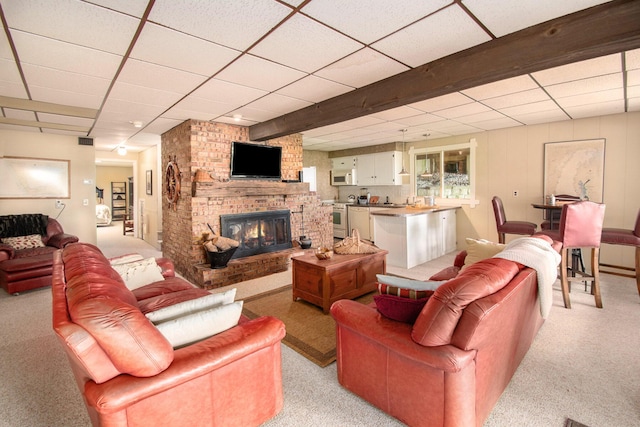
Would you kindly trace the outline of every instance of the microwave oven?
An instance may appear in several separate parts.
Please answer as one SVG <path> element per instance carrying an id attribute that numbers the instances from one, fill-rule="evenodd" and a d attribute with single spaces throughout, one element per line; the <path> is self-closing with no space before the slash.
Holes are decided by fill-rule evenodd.
<path id="1" fill-rule="evenodd" d="M 356 169 L 345 169 L 343 170 L 331 170 L 331 185 L 337 186 L 342 185 L 356 185 Z"/>

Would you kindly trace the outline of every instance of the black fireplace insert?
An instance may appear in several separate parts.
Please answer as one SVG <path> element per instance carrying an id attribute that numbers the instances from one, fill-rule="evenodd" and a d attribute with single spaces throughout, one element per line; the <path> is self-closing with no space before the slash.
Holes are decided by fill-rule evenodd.
<path id="1" fill-rule="evenodd" d="M 221 215 L 221 235 L 238 241 L 240 245 L 231 259 L 235 259 L 258 254 L 288 249 L 292 247 L 290 216 L 290 210 L 278 210 L 274 211 L 265 211 L 237 214 Z"/>

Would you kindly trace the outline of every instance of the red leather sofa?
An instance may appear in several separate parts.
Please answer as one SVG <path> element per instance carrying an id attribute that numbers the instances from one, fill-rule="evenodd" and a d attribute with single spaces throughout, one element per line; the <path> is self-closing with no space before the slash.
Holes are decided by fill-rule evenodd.
<path id="1" fill-rule="evenodd" d="M 382 316 L 373 305 L 364 305 L 351 300 L 339 300 L 331 306 L 331 313 L 337 324 L 337 376 L 342 386 L 410 426 L 482 426 L 528 350 L 544 320 L 537 297 L 538 287 L 536 271 L 507 259 L 491 258 L 472 264 L 458 274 L 465 257 L 462 253 L 452 266 L 430 278 L 440 280 L 453 278 L 438 288 L 425 305 L 414 324 L 398 322 Z"/>
<path id="2" fill-rule="evenodd" d="M 0 242 L 0 285 L 8 294 L 16 295 L 20 292 L 38 288 L 50 286 L 52 274 L 53 252 L 71 243 L 79 241 L 77 236 L 65 234 L 62 227 L 58 221 L 45 215 L 35 214 L 26 214 L 22 215 L 10 215 L 0 217 L 0 237 L 13 237 L 25 234 L 41 234 L 44 247 L 29 248 L 16 250 L 11 246 Z"/>
<path id="3" fill-rule="evenodd" d="M 109 262 L 94 245 L 75 243 L 54 253 L 52 293 L 53 297 L 53 329 L 65 349 L 80 391 L 94 426 L 257 426 L 277 414 L 283 406 L 281 363 L 281 340 L 285 334 L 284 324 L 274 317 L 262 317 L 252 320 L 242 317 L 237 326 L 203 340 L 175 349 L 145 316 L 146 312 L 210 294 L 173 275 L 173 265 L 168 259 L 157 259 L 165 279 L 130 291 L 111 267 Z"/>

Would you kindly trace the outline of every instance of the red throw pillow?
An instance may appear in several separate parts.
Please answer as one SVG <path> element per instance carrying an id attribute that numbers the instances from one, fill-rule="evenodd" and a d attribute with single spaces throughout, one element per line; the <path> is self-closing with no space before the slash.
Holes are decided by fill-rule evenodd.
<path id="1" fill-rule="evenodd" d="M 378 283 L 378 290 L 380 294 L 386 294 L 394 296 L 413 299 L 415 300 L 430 297 L 435 292 L 432 290 L 415 290 L 406 288 L 402 288 L 382 283 Z"/>
<path id="2" fill-rule="evenodd" d="M 424 306 L 427 302 L 429 297 L 417 299 L 406 298 L 393 295 L 383 294 L 373 296 L 378 311 L 384 316 L 390 319 L 406 323 L 413 324 Z"/>

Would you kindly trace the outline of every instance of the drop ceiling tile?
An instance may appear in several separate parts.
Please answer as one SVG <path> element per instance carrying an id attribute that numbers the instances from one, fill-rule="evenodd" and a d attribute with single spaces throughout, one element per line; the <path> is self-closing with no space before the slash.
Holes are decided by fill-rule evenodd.
<path id="1" fill-rule="evenodd" d="M 629 98 L 628 101 L 628 111 L 640 111 L 640 97 L 637 97 L 633 98 Z"/>
<path id="2" fill-rule="evenodd" d="M 160 115 L 166 108 L 163 106 L 144 104 L 135 102 L 118 100 L 109 98 L 105 103 L 101 111 L 99 119 L 103 118 L 109 120 L 121 121 L 124 126 L 128 127 L 132 126 L 130 121 L 138 120 L 144 123 L 149 122 L 154 118 Z"/>
<path id="3" fill-rule="evenodd" d="M 118 77 L 118 81 L 121 82 L 150 88 L 183 94 L 189 93 L 192 89 L 205 81 L 204 76 L 154 64 L 133 59 L 129 59 L 126 63 Z"/>
<path id="4" fill-rule="evenodd" d="M 326 137 L 333 134 L 343 131 L 351 129 L 351 127 L 338 122 L 337 124 L 329 125 L 316 128 L 304 131 L 303 134 L 312 137 Z"/>
<path id="5" fill-rule="evenodd" d="M 354 88 L 344 85 L 312 75 L 308 75 L 307 77 L 292 83 L 276 92 L 276 93 L 316 103 L 353 90 Z"/>
<path id="6" fill-rule="evenodd" d="M 412 25 L 373 44 L 372 47 L 412 67 L 416 67 L 451 54 L 478 45 L 491 39 L 458 5 L 454 4 Z M 416 46 L 425 47 L 417 50 Z"/>
<path id="7" fill-rule="evenodd" d="M 629 86 L 627 88 L 627 98 L 635 98 L 640 97 L 640 83 L 639 85 Z"/>
<path id="8" fill-rule="evenodd" d="M 134 85 L 118 81 L 114 85 L 110 93 L 109 99 L 125 101 L 135 99 L 139 104 L 155 105 L 163 110 L 168 108 L 182 98 L 181 94 Z"/>
<path id="9" fill-rule="evenodd" d="M 87 0 L 87 2 L 111 9 L 117 11 L 140 18 L 142 17 L 146 8 L 148 4 L 148 0 Z"/>
<path id="10" fill-rule="evenodd" d="M 14 131 L 27 132 L 40 133 L 40 129 L 36 127 L 22 126 L 8 124 L 0 123 L 0 129 L 3 130 Z"/>
<path id="11" fill-rule="evenodd" d="M 507 117 L 498 118 L 489 120 L 473 122 L 473 126 L 483 130 L 492 130 L 505 128 L 519 126 L 523 124 L 515 120 Z"/>
<path id="12" fill-rule="evenodd" d="M 20 54 L 21 63 L 47 67 L 79 74 L 110 79 L 114 76 L 123 57 L 101 51 L 67 43 L 45 38 L 17 31 L 11 33 L 17 50 Z M 82 61 L 70 61 L 69 58 L 82 58 Z"/>
<path id="13" fill-rule="evenodd" d="M 483 104 L 495 109 L 502 109 L 510 107 L 549 100 L 549 96 L 540 88 L 528 90 L 525 91 L 483 100 Z"/>
<path id="14" fill-rule="evenodd" d="M 545 100 L 547 101 L 534 102 L 530 103 L 501 109 L 500 112 L 506 115 L 511 117 L 515 117 L 519 115 L 532 113 L 536 112 L 547 111 L 553 111 L 559 109 L 557 104 L 551 100 Z"/>
<path id="15" fill-rule="evenodd" d="M 106 78 L 98 77 L 62 71 L 57 69 L 27 64 L 23 64 L 23 71 L 26 79 L 30 87 L 36 86 L 48 88 L 54 90 L 84 94 L 103 98 L 106 94 L 112 80 Z"/>
<path id="16" fill-rule="evenodd" d="M 13 53 L 9 44 L 6 33 L 4 31 L 0 32 L 0 60 L 9 60 L 13 61 L 14 57 L 13 58 Z"/>
<path id="17" fill-rule="evenodd" d="M 229 115 L 237 114 L 241 114 L 244 119 L 256 122 L 261 122 L 269 120 L 274 118 L 278 116 L 278 114 L 271 111 L 261 110 L 262 109 L 253 108 L 246 106 L 237 109 L 230 112 Z"/>
<path id="18" fill-rule="evenodd" d="M 614 89 L 571 96 L 555 99 L 562 108 L 572 107 L 591 104 L 595 104 L 618 100 L 623 101 L 623 91 L 622 87 L 617 89 Z"/>
<path id="19" fill-rule="evenodd" d="M 471 133 L 478 130 L 478 128 L 460 123 L 452 120 L 441 120 L 443 121 L 431 123 L 429 126 L 429 129 L 450 134 L 454 134 Z"/>
<path id="20" fill-rule="evenodd" d="M 87 3 L 71 0 L 59 0 L 52 2 L 33 0 L 3 2 L 3 11 L 12 28 L 65 42 L 76 44 L 106 52 L 122 55 L 126 52 L 139 24 L 140 20 L 119 12 Z"/>
<path id="21" fill-rule="evenodd" d="M 212 121 L 217 122 L 237 125 L 240 126 L 250 126 L 257 123 L 257 122 L 249 120 L 245 118 L 237 119 L 234 118 L 232 114 L 227 114 L 229 115 L 224 115 L 216 117 L 214 117 Z"/>
<path id="22" fill-rule="evenodd" d="M 300 15 L 295 15 L 249 51 L 256 55 L 290 67 L 311 73 L 325 66 L 362 48 L 361 44 L 326 27 L 310 19 Z"/>
<path id="23" fill-rule="evenodd" d="M 234 83 L 267 91 L 274 91 L 283 87 L 306 76 L 307 74 L 297 70 L 260 58 L 250 55 L 244 55 L 215 76 L 217 79 Z"/>
<path id="24" fill-rule="evenodd" d="M 395 121 L 405 126 L 418 126 L 424 124 L 429 124 L 434 122 L 438 122 L 442 120 L 442 118 L 432 114 L 426 113 L 410 117 L 396 119 Z"/>
<path id="25" fill-rule="evenodd" d="M 179 120 L 161 117 L 156 119 L 145 127 L 145 131 L 159 135 L 169 130 L 183 122 L 183 120 Z"/>
<path id="26" fill-rule="evenodd" d="M 342 124 L 352 129 L 357 128 L 369 126 L 381 123 L 385 122 L 384 121 L 371 116 L 363 116 L 361 117 L 352 119 L 342 122 Z"/>
<path id="27" fill-rule="evenodd" d="M 512 0 L 463 0 L 464 5 L 468 7 L 471 12 L 484 23 L 495 36 L 499 37 L 573 12 L 606 2 L 608 0 L 567 0 L 563 1 L 549 0 L 518 0 L 516 7 Z"/>
<path id="28" fill-rule="evenodd" d="M 182 115 L 175 116 L 174 112 L 197 112 L 199 119 L 205 120 L 209 120 L 220 115 L 227 113 L 235 108 L 234 104 L 216 101 L 206 98 L 199 97 L 194 95 L 190 95 L 171 108 L 168 113 L 163 113 L 163 116 L 174 118 L 191 118 L 195 119 L 197 117 L 186 117 Z"/>
<path id="29" fill-rule="evenodd" d="M 434 114 L 440 117 L 451 119 L 477 114 L 485 112 L 491 111 L 490 108 L 480 103 L 471 103 L 463 105 L 454 107 L 442 110 L 438 110 Z"/>
<path id="30" fill-rule="evenodd" d="M 38 116 L 41 121 L 57 123 L 80 126 L 84 126 L 88 128 L 93 125 L 94 121 L 93 119 L 82 118 L 78 117 L 73 117 L 54 114 L 44 113 L 39 112 Z"/>
<path id="31" fill-rule="evenodd" d="M 27 91 L 26 92 L 22 83 L 7 81 L 3 80 L 0 76 L 0 93 L 3 96 L 7 96 L 15 98 L 28 99 Z"/>
<path id="32" fill-rule="evenodd" d="M 623 87 L 623 77 L 622 73 L 614 73 L 616 74 L 611 74 L 593 77 L 554 85 L 546 86 L 545 89 L 552 97 L 559 98 L 588 93 L 608 90 L 613 89 L 618 89 Z"/>
<path id="33" fill-rule="evenodd" d="M 635 69 L 627 72 L 627 85 L 629 86 L 633 86 L 640 85 L 640 69 Z"/>
<path id="34" fill-rule="evenodd" d="M 17 68 L 14 62 L 10 60 L 0 59 L 0 81 L 9 82 L 16 84 L 22 84 L 22 80 Z"/>
<path id="35" fill-rule="evenodd" d="M 230 62 L 239 56 L 241 52 L 198 38 L 151 23 L 146 23 L 129 57 L 139 60 L 209 77 L 219 71 Z"/>
<path id="36" fill-rule="evenodd" d="M 504 115 L 498 112 L 493 110 L 481 112 L 480 113 L 462 116 L 459 116 L 458 121 L 475 125 L 475 124 L 479 122 L 483 122 L 491 120 L 496 120 L 505 119 Z"/>
<path id="37" fill-rule="evenodd" d="M 382 120 L 387 120 L 391 121 L 425 114 L 421 111 L 416 109 L 408 106 L 399 107 L 387 110 L 372 114 L 369 116 Z"/>
<path id="38" fill-rule="evenodd" d="M 4 117 L 11 119 L 26 120 L 32 121 L 36 121 L 36 117 L 33 111 L 22 110 L 7 108 L 3 108 Z M 45 121 L 41 119 L 40 121 Z"/>
<path id="39" fill-rule="evenodd" d="M 281 115 L 304 108 L 312 104 L 312 103 L 298 99 L 272 93 L 267 95 L 248 104 L 247 107 L 277 113 L 277 115 Z"/>
<path id="40" fill-rule="evenodd" d="M 408 70 L 409 68 L 369 48 L 364 48 L 314 73 L 316 75 L 343 84 L 358 88 L 402 72 Z"/>
<path id="41" fill-rule="evenodd" d="M 625 53 L 625 65 L 627 70 L 635 70 L 640 69 L 640 49 L 634 49 L 636 50 L 632 50 Z"/>
<path id="42" fill-rule="evenodd" d="M 218 0 L 204 2 L 200 0 L 165 0 L 156 1 L 149 16 L 149 20 L 167 27 L 229 47 L 242 51 L 248 48 L 273 28 L 291 12 L 291 8 L 271 0 L 236 0 L 232 1 Z"/>
<path id="43" fill-rule="evenodd" d="M 597 116 L 603 116 L 613 114 L 623 113 L 625 108 L 624 101 L 622 98 L 614 100 L 604 102 L 566 107 L 565 109 L 573 119 Z"/>
<path id="44" fill-rule="evenodd" d="M 369 44 L 422 18 L 449 4 L 451 0 L 415 1 L 401 2 L 386 0 L 326 0 L 322 1 L 312 1 L 303 7 L 302 12 L 307 14 L 348 35 L 365 44 Z M 384 19 L 381 19 L 380 11 L 384 11 Z"/>
<path id="45" fill-rule="evenodd" d="M 32 85 L 30 89 L 31 96 L 33 100 L 71 106 L 90 108 L 96 109 L 100 108 L 104 99 L 104 96 L 79 93 Z"/>
<path id="46" fill-rule="evenodd" d="M 216 79 L 211 79 L 194 91 L 191 96 L 213 100 L 235 106 L 234 108 L 247 104 L 267 94 L 269 92 L 240 85 Z"/>
<path id="47" fill-rule="evenodd" d="M 445 95 L 410 104 L 407 106 L 426 112 L 434 112 L 466 104 L 472 103 L 473 100 L 466 96 L 458 92 L 455 92 L 450 94 Z"/>
<path id="48" fill-rule="evenodd" d="M 511 115 L 512 118 L 526 125 L 529 125 L 569 120 L 569 117 L 563 111 L 558 108 L 557 109 L 542 111 L 537 111 L 522 113 L 515 114 Z"/>
<path id="49" fill-rule="evenodd" d="M 533 81 L 529 75 L 524 75 L 507 79 L 479 86 L 461 91 L 464 94 L 475 100 L 483 100 L 516 93 L 538 88 L 540 87 Z"/>
<path id="50" fill-rule="evenodd" d="M 621 54 L 614 54 L 588 60 L 582 61 L 532 73 L 532 75 L 540 85 L 545 86 L 577 80 L 595 76 L 615 73 L 621 71 Z"/>

